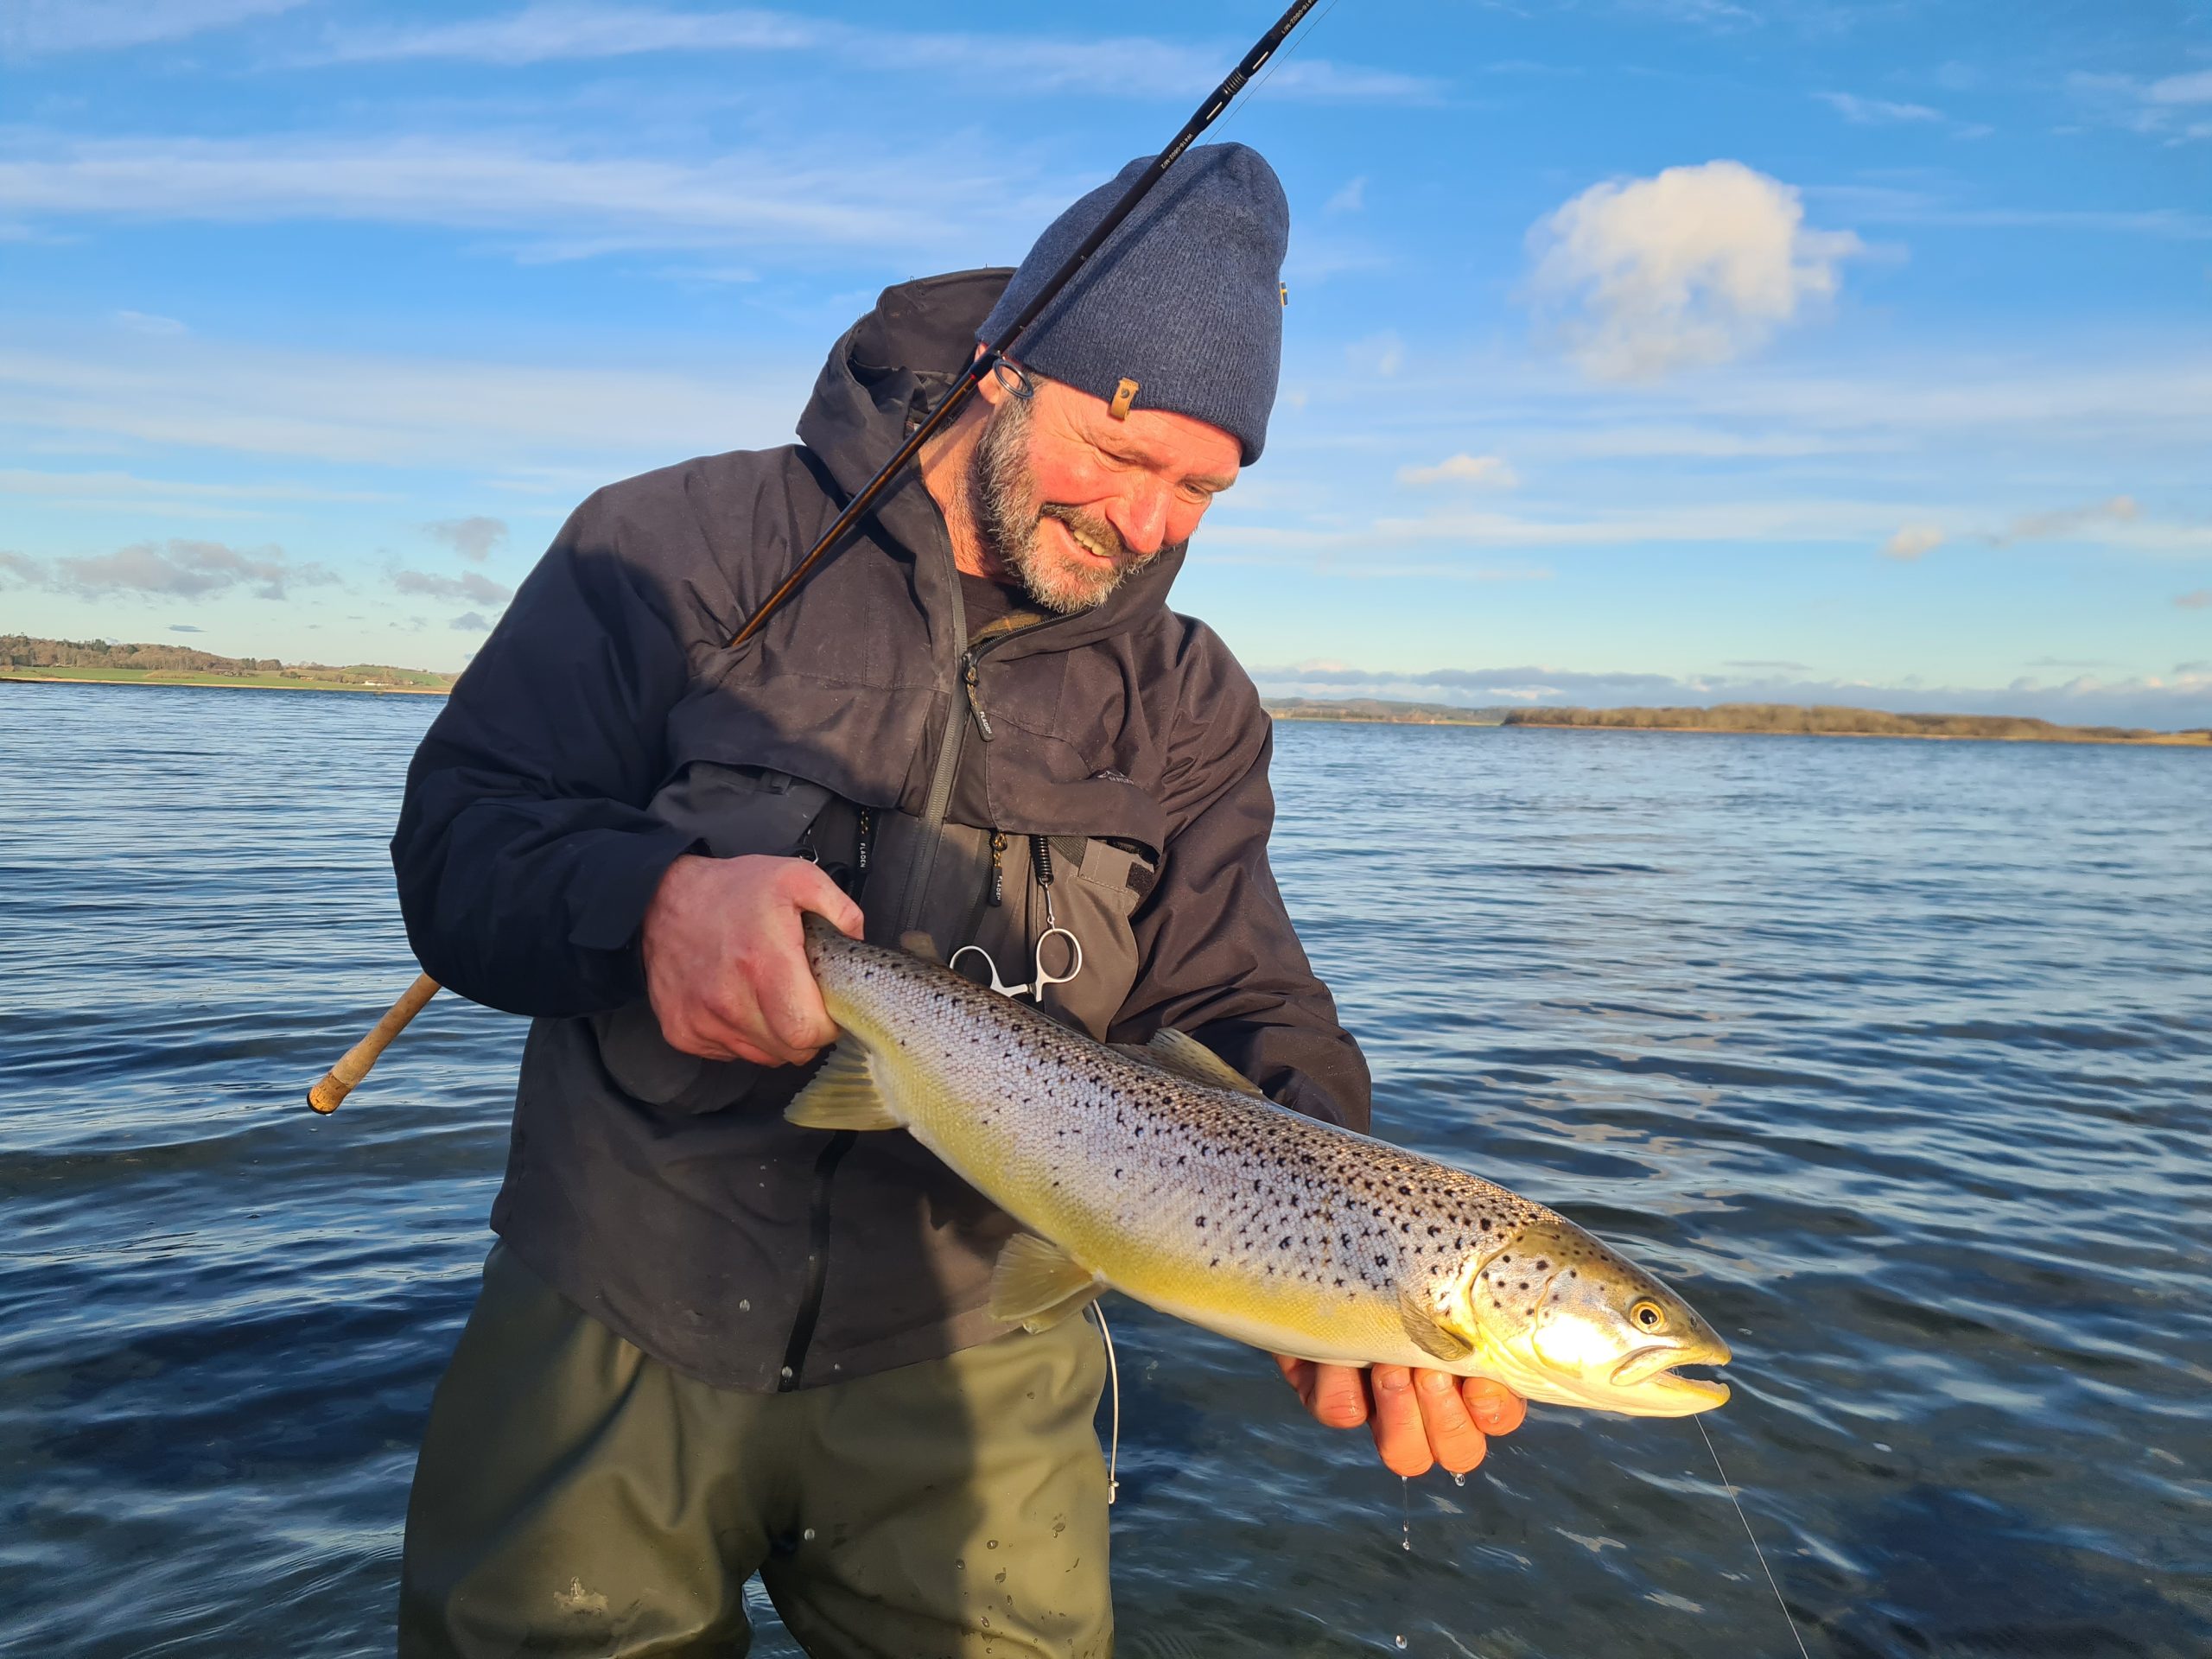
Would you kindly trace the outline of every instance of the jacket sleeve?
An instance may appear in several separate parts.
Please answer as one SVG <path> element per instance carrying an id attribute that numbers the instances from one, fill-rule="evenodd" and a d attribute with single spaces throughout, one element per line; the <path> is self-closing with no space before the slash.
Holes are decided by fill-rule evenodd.
<path id="1" fill-rule="evenodd" d="M 617 531 L 595 497 L 571 518 L 454 690 L 412 760 L 391 851 L 408 938 L 426 972 L 469 999 L 515 1014 L 566 1017 L 620 1007 L 644 994 L 636 936 L 661 875 L 690 840 L 643 810 L 662 779 L 665 715 L 688 684 L 685 650 L 619 550 Z"/>
<path id="2" fill-rule="evenodd" d="M 1274 806 L 1268 774 L 1273 727 L 1253 687 L 1215 641 L 1211 664 L 1196 677 L 1195 702 L 1176 723 L 1164 785 L 1173 827 L 1159 881 L 1135 918 L 1142 970 L 1109 1036 L 1116 1041 L 1141 1041 L 1162 1027 L 1174 1027 L 1203 1042 L 1280 1103 L 1319 1119 L 1363 1132 L 1370 1121 L 1371 1086 L 1368 1066 L 1353 1038 L 1339 1025 L 1332 997 L 1314 975 L 1289 918 L 1266 857 Z"/>

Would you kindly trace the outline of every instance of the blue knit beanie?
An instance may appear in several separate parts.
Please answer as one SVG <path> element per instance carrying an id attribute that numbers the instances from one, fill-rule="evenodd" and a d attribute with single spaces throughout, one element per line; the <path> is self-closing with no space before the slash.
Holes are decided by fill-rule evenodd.
<path id="1" fill-rule="evenodd" d="M 1282 303 L 1280 272 L 1287 241 L 1288 207 L 1277 175 L 1256 150 L 1225 143 L 1188 150 L 1011 349 L 1014 359 L 1118 407 L 1169 410 L 1205 421 L 1239 439 L 1246 465 L 1262 453 L 1280 371 Z M 1133 160 L 1112 181 L 1084 196 L 1049 226 L 1030 251 L 977 335 L 986 342 L 1007 325 L 1150 163 L 1150 156 Z"/>

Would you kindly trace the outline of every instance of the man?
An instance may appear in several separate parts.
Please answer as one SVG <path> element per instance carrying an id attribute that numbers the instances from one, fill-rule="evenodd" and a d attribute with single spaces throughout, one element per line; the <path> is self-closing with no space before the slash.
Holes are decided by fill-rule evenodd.
<path id="1" fill-rule="evenodd" d="M 1206 505 L 1261 453 L 1277 379 L 1287 207 L 1274 174 L 1253 150 L 1230 144 L 1191 151 L 1032 329 L 844 550 L 741 652 L 727 643 L 839 508 L 1119 195 L 1142 162 L 1063 214 L 1018 270 L 964 272 L 893 288 L 833 350 L 791 448 L 703 459 L 601 491 L 575 514 L 461 683 L 416 757 L 393 850 L 410 939 L 431 974 L 474 1000 L 533 1016 L 483 1292 L 435 1402 L 409 1510 L 400 1647 L 408 1655 L 742 1653 L 748 1637 L 741 1586 L 757 1570 L 793 1634 L 816 1655 L 1105 1654 L 1110 1644 L 1103 1473 L 1092 1422 L 1104 1363 L 1086 1322 L 1010 1333 L 984 1312 L 989 1268 L 1014 1223 L 907 1138 L 802 1131 L 779 1116 L 833 1031 L 799 950 L 803 912 L 877 940 L 980 945 L 1056 1015 L 1114 1041 L 1183 1028 L 1294 1110 L 1363 1128 L 1367 1069 L 1300 949 L 1268 868 L 1269 725 L 1247 679 L 1214 635 L 1163 601 Z M 1503 1389 L 1280 1361 L 1321 1421 L 1369 1422 L 1390 1468 L 1471 1467 L 1522 1408 Z"/>

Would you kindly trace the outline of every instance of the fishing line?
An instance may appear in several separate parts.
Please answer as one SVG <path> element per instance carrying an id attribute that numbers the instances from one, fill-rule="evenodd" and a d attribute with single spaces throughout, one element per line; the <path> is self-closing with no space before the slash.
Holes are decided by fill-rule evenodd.
<path id="1" fill-rule="evenodd" d="M 1726 1475 L 1716 1449 L 1700 1418 L 1694 1415 L 1692 1420 L 1707 1446 L 1726 1492 L 1733 1504 L 1758 1559 L 1782 1610 L 1801 1656 L 1809 1659 L 1808 1652 L 1752 1529 L 1733 1485 Z"/>
<path id="2" fill-rule="evenodd" d="M 1090 1305 L 1090 1311 L 1096 1318 L 1103 1339 L 1109 1371 L 1112 1400 L 1110 1422 L 1108 1504 L 1112 1507 L 1117 1496 L 1118 1485 L 1116 1474 L 1121 1408 L 1117 1365 L 1113 1341 L 1101 1305 L 1095 1300 Z"/>
<path id="3" fill-rule="evenodd" d="M 1294 54 L 1335 8 L 1339 0 L 1329 0 L 1329 3 L 1270 60 L 1258 79 L 1250 86 L 1237 104 L 1218 124 L 1217 133 L 1224 133 L 1258 96 L 1262 88 L 1286 60 Z"/>

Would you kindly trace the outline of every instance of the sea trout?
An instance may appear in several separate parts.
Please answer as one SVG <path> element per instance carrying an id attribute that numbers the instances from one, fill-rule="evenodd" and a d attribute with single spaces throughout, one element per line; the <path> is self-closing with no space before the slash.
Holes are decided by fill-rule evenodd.
<path id="1" fill-rule="evenodd" d="M 1726 1384 L 1676 1375 L 1677 1365 L 1726 1363 L 1727 1344 L 1674 1291 L 1564 1217 L 1475 1175 L 1275 1106 L 1194 1039 L 1164 1030 L 1142 1051 L 1109 1046 L 919 957 L 851 940 L 809 916 L 805 947 L 829 1013 L 844 1033 L 821 1070 L 786 1110 L 791 1122 L 823 1129 L 906 1131 L 1028 1229 L 1005 1246 L 991 1281 L 990 1312 L 1034 1332 L 1077 1313 L 1109 1287 L 1182 1319 L 1274 1353 L 1355 1365 L 1389 1363 L 1492 1377 L 1529 1399 L 1649 1417 L 1693 1414 L 1726 1402 Z"/>

